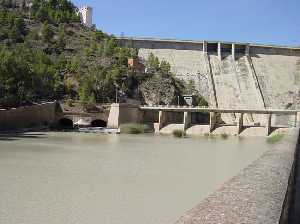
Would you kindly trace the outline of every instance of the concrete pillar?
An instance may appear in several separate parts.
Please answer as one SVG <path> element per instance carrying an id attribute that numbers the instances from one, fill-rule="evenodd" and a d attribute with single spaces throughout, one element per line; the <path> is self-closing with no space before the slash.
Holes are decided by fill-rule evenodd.
<path id="1" fill-rule="evenodd" d="M 266 117 L 266 134 L 267 136 L 270 135 L 271 131 L 272 114 L 267 114 Z"/>
<path id="2" fill-rule="evenodd" d="M 296 117 L 296 127 L 300 127 L 300 112 L 297 112 Z"/>
<path id="3" fill-rule="evenodd" d="M 235 62 L 236 57 L 235 59 L 235 44 L 232 44 L 232 57 Z"/>
<path id="4" fill-rule="evenodd" d="M 218 57 L 221 62 L 222 59 L 222 45 L 219 41 L 218 46 Z"/>
<path id="5" fill-rule="evenodd" d="M 138 123 L 142 122 L 142 113 L 139 108 L 139 105 L 129 104 L 124 103 L 124 104 L 115 103 L 111 105 L 107 126 L 110 128 L 119 128 L 121 124 L 132 123 Z"/>
<path id="6" fill-rule="evenodd" d="M 242 113 L 238 114 L 236 114 L 237 118 L 237 131 L 238 133 L 236 134 L 240 134 L 243 130 L 243 120 L 244 114 Z"/>
<path id="7" fill-rule="evenodd" d="M 203 53 L 207 53 L 207 42 L 205 40 L 203 43 Z"/>
<path id="8" fill-rule="evenodd" d="M 250 47 L 251 46 L 247 45 L 246 44 L 245 55 L 249 56 L 250 54 Z"/>
<path id="9" fill-rule="evenodd" d="M 210 133 L 216 128 L 217 118 L 216 117 L 216 113 L 214 112 L 210 112 Z"/>
<path id="10" fill-rule="evenodd" d="M 189 128 L 192 121 L 191 118 L 191 112 L 184 112 L 184 130 L 187 130 Z"/>
<path id="11" fill-rule="evenodd" d="M 159 130 L 161 130 L 167 123 L 167 112 L 161 111 L 159 111 Z"/>

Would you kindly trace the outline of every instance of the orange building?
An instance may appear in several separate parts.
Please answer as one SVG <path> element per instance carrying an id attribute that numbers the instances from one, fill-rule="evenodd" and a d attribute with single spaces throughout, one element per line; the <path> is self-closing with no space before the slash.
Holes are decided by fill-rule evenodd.
<path id="1" fill-rule="evenodd" d="M 138 60 L 140 59 L 135 59 L 132 58 L 128 59 L 128 67 L 132 68 L 140 72 L 145 72 L 145 68 L 144 64 L 143 64 Z"/>

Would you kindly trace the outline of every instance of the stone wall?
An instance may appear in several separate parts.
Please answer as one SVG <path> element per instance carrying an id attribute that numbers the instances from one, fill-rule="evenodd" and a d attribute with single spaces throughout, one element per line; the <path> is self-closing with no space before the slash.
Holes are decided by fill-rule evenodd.
<path id="1" fill-rule="evenodd" d="M 24 107 L 20 107 L 15 109 L 5 110 L 0 110 L 0 130 L 18 129 L 27 128 L 31 128 L 43 126 L 55 125 L 61 115 L 61 109 L 58 103 L 54 102 L 55 103 L 48 103 L 37 105 Z"/>

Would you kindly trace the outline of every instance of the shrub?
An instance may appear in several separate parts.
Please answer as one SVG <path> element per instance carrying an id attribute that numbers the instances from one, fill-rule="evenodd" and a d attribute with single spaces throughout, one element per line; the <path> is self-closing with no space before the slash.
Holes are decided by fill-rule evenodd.
<path id="1" fill-rule="evenodd" d="M 273 144 L 277 143 L 283 139 L 284 135 L 285 134 L 282 134 L 278 133 L 280 134 L 275 134 L 267 138 L 267 143 L 272 144 Z"/>
<path id="2" fill-rule="evenodd" d="M 74 102 L 73 99 L 67 99 L 66 103 L 69 107 L 73 107 L 74 106 Z"/>
<path id="3" fill-rule="evenodd" d="M 228 134 L 224 133 L 222 133 L 221 136 L 222 139 L 228 139 Z"/>
<path id="4" fill-rule="evenodd" d="M 181 138 L 186 136 L 186 135 L 185 131 L 184 131 L 180 129 L 177 129 L 172 132 L 172 133 L 174 137 Z"/>
<path id="5" fill-rule="evenodd" d="M 120 127 L 120 132 L 123 134 L 140 134 L 147 133 L 151 132 L 151 130 L 149 126 L 144 124 L 134 123 L 130 123 L 126 124 L 122 124 Z"/>

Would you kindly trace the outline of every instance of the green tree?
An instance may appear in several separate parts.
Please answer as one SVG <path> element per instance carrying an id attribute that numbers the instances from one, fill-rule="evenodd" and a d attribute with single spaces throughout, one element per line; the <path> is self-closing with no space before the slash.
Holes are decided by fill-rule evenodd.
<path id="1" fill-rule="evenodd" d="M 47 21 L 45 21 L 42 26 L 42 32 L 41 30 L 43 40 L 46 42 L 50 43 L 52 39 L 53 35 L 53 31 L 49 25 Z"/>

